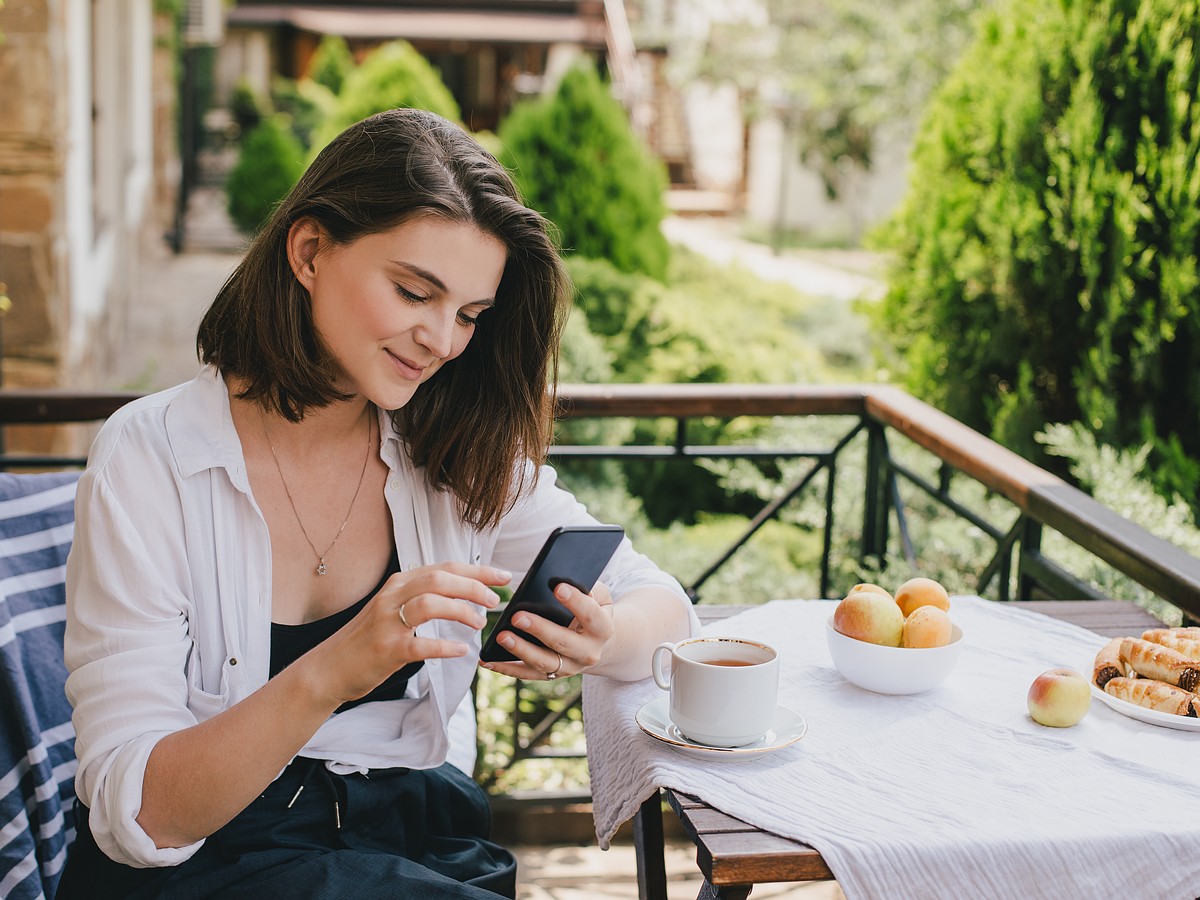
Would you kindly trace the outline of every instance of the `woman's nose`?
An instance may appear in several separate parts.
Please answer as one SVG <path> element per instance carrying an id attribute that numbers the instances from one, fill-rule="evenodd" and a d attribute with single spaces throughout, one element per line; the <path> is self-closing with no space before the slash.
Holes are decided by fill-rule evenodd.
<path id="1" fill-rule="evenodd" d="M 446 357 L 450 354 L 453 344 L 453 332 L 455 321 L 455 311 L 446 311 L 434 309 L 430 309 L 429 314 L 422 323 L 416 338 L 421 342 L 432 355 L 440 359 Z"/>

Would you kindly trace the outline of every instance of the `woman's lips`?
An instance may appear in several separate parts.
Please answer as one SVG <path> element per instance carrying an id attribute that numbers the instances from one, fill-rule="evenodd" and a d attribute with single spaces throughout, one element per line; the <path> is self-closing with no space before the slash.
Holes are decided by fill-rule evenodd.
<path id="1" fill-rule="evenodd" d="M 401 376 L 407 380 L 419 381 L 422 377 L 426 367 L 419 367 L 392 353 L 385 350 L 393 363 L 394 367 Z"/>

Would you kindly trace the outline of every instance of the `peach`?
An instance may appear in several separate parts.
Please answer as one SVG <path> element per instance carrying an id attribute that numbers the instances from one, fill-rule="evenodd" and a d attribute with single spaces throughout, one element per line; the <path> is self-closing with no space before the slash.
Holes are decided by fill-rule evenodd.
<path id="1" fill-rule="evenodd" d="M 834 611 L 833 620 L 834 629 L 846 636 L 870 643 L 896 647 L 900 645 L 904 620 L 896 603 L 879 593 L 860 591 L 849 595 L 838 604 Z"/>
<path id="2" fill-rule="evenodd" d="M 948 612 L 950 605 L 948 593 L 942 585 L 933 579 L 922 577 L 915 577 L 905 582 L 895 593 L 895 599 L 904 617 L 910 615 L 914 609 L 927 605 L 936 607 Z"/>
<path id="3" fill-rule="evenodd" d="M 952 625 L 949 615 L 943 610 L 934 606 L 922 606 L 913 610 L 904 620 L 901 646 L 909 648 L 925 648 L 940 647 L 949 643 L 952 635 Z"/>
<path id="4" fill-rule="evenodd" d="M 1067 668 L 1058 668 L 1044 672 L 1035 679 L 1027 693 L 1027 704 L 1031 717 L 1040 724 L 1053 727 L 1070 727 L 1081 721 L 1091 707 L 1091 687 L 1088 680 L 1077 671 Z"/>
<path id="5" fill-rule="evenodd" d="M 891 593 L 881 586 L 871 583 L 858 583 L 847 594 L 847 596 L 854 593 L 863 592 L 871 592 L 886 596 L 889 600 L 894 599 Z"/>

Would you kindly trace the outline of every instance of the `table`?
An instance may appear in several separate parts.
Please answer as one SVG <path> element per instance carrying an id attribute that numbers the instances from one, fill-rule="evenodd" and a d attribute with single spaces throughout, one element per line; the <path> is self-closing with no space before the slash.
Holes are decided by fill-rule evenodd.
<path id="1" fill-rule="evenodd" d="M 744 900 L 756 883 L 832 880 L 833 875 L 819 853 L 810 846 L 763 831 L 710 807 L 700 798 L 666 788 L 645 801 L 634 818 L 634 838 L 637 857 L 639 896 L 643 900 L 665 900 L 667 893 L 663 839 L 662 799 L 674 810 L 697 849 L 697 864 L 705 879 L 698 900 Z M 1012 601 L 1012 605 L 1072 623 L 1108 637 L 1135 635 L 1162 623 L 1135 604 L 1125 601 Z M 746 610 L 741 606 L 697 606 L 696 611 L 705 625 Z"/>

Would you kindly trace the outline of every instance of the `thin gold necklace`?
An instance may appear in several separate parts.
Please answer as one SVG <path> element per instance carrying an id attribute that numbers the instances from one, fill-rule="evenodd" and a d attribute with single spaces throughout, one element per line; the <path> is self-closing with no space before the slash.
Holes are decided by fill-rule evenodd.
<path id="1" fill-rule="evenodd" d="M 268 431 L 264 412 L 260 406 L 259 411 L 262 428 L 276 466 L 277 471 L 296 520 L 308 544 L 319 560 L 315 571 L 318 576 L 327 574 L 326 557 L 334 547 L 347 525 L 365 477 L 365 473 L 370 456 L 372 427 L 370 415 L 368 413 L 368 434 L 367 447 L 359 480 L 345 517 L 335 537 L 324 553 L 320 553 L 309 536 L 300 517 L 289 489 Z"/>

